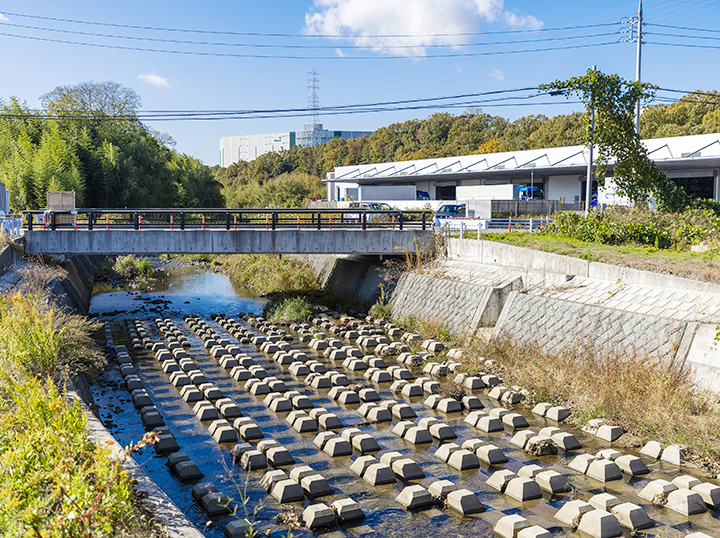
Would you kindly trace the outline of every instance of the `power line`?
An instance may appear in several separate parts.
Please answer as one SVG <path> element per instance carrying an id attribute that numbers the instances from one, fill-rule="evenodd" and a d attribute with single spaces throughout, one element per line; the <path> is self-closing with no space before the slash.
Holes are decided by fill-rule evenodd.
<path id="1" fill-rule="evenodd" d="M 716 33 L 720 33 L 720 30 L 716 29 L 708 29 L 689 27 L 680 26 L 672 25 L 668 25 L 652 23 L 648 23 L 648 26 L 655 26 L 664 28 L 690 31 L 705 32 Z"/>
<path id="2" fill-rule="evenodd" d="M 529 30 L 513 30 L 481 32 L 422 34 L 377 34 L 373 35 L 323 34 L 298 34 L 276 33 L 244 32 L 186 29 L 122 24 L 51 17 L 16 13 L 4 11 L 3 14 L 12 16 L 60 22 L 142 30 L 207 34 L 263 37 L 290 37 L 295 38 L 299 37 L 318 38 L 402 38 L 435 37 L 469 36 L 476 35 L 529 33 Z M 568 30 L 594 28 L 612 26 L 617 26 L 618 22 L 613 23 L 606 23 L 534 29 L 530 31 L 537 32 L 560 31 Z"/>
<path id="3" fill-rule="evenodd" d="M 372 47 L 367 45 L 299 45 L 256 43 L 237 43 L 184 40 L 108 34 L 42 27 L 3 22 L 1 25 L 18 28 L 93 37 L 178 44 L 256 48 L 299 49 L 361 49 L 366 50 Z M 471 47 L 514 44 L 524 44 L 540 42 L 550 42 L 613 36 L 619 32 L 605 32 L 601 33 L 567 36 L 560 36 L 536 39 L 511 40 L 479 43 L 439 43 L 404 45 L 393 45 L 387 47 L 393 49 L 436 48 L 459 47 Z"/>
<path id="4" fill-rule="evenodd" d="M 282 59 L 305 60 L 385 60 L 408 59 L 408 56 L 396 55 L 368 56 L 309 56 L 287 55 L 251 54 L 198 51 L 185 51 L 165 49 L 158 49 L 105 44 L 63 40 L 33 36 L 29 36 L 0 32 L 0 36 L 55 43 L 76 45 L 110 49 L 182 55 L 191 55 L 207 57 L 225 57 L 255 59 Z M 498 55 L 507 55 L 540 52 L 546 52 L 613 45 L 618 44 L 618 41 L 610 42 L 593 43 L 543 48 L 505 51 L 454 53 L 424 56 L 421 58 L 428 59 L 453 58 Z"/>

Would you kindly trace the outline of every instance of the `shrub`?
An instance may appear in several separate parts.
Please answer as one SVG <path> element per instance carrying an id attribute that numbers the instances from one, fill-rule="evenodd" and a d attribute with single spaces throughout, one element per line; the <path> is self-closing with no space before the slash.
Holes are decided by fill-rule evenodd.
<path id="1" fill-rule="evenodd" d="M 128 279 L 132 279 L 137 277 L 148 276 L 152 274 L 153 270 L 152 266 L 148 260 L 143 258 L 138 258 L 133 255 L 128 255 L 126 256 L 119 256 L 116 260 L 113 266 L 113 270 L 122 277 Z"/>
<path id="2" fill-rule="evenodd" d="M 276 303 L 268 303 L 265 308 L 263 314 L 267 319 L 273 323 L 289 324 L 306 320 L 313 312 L 313 307 L 307 299 L 298 297 L 286 298 Z"/>

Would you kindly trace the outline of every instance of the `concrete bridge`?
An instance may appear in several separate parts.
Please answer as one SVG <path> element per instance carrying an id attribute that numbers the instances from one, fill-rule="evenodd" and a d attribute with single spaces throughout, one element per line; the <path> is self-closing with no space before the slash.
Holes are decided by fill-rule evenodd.
<path id="1" fill-rule="evenodd" d="M 25 253 L 58 255 L 69 254 L 109 255 L 132 254 L 228 254 L 232 253 L 285 254 L 315 253 L 320 254 L 355 254 L 384 255 L 401 254 L 406 249 L 413 252 L 427 244 L 432 233 L 429 212 L 389 211 L 372 211 L 355 209 L 291 210 L 241 209 L 226 210 L 208 209 L 139 209 L 135 210 L 101 209 L 80 209 L 70 212 L 29 211 L 24 214 Z"/>

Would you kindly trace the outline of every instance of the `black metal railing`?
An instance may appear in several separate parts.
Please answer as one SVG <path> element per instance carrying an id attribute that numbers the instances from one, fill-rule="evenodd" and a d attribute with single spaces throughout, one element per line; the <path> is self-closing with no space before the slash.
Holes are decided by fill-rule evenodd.
<path id="1" fill-rule="evenodd" d="M 391 229 L 395 230 L 414 229 L 429 229 L 432 223 L 430 211 L 371 210 L 353 209 L 249 209 L 79 209 L 71 211 L 23 211 L 24 228 L 28 230 L 107 230 L 114 229 L 143 230 L 151 229 L 176 230 L 226 230 L 259 229 L 274 230 Z"/>

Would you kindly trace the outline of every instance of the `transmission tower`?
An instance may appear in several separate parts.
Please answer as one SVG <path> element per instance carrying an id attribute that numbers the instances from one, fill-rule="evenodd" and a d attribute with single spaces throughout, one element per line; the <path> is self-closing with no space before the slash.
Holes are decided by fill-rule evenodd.
<path id="1" fill-rule="evenodd" d="M 322 125 L 320 124 L 319 109 L 319 99 L 318 95 L 319 87 L 319 82 L 318 73 L 314 69 L 308 73 L 307 83 L 307 87 L 309 91 L 308 108 L 311 112 L 311 123 L 305 126 L 307 131 L 309 131 L 309 145 L 314 147 L 320 145 L 321 141 L 321 135 Z"/>

